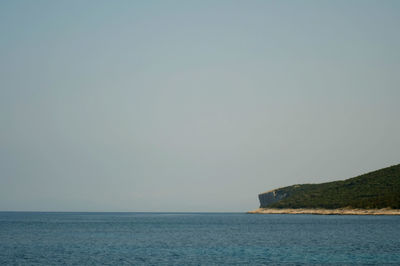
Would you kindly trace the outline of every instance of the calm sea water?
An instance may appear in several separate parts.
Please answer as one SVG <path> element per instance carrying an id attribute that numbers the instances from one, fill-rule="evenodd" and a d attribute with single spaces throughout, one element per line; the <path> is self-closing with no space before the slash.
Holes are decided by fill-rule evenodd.
<path id="1" fill-rule="evenodd" d="M 21 265 L 96 264 L 167 264 L 171 265 L 256 264 L 392 264 L 400 264 L 400 216 L 329 216 L 307 215 L 256 215 L 232 213 L 57 213 L 26 213 L 0 212 L 0 264 L 12 265 L 17 264 Z"/>

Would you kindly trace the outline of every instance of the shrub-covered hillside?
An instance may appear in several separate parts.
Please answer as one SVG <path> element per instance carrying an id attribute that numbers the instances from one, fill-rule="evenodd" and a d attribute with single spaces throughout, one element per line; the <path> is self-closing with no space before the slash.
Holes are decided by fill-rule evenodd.
<path id="1" fill-rule="evenodd" d="M 363 208 L 367 209 L 374 208 L 389 208 L 400 209 L 400 164 L 372 172 L 356 177 L 345 180 L 319 184 L 312 184 L 296 185 L 283 188 L 276 190 L 286 193 L 287 197 L 279 201 L 268 206 L 268 208 L 324 208 L 329 209 L 349 207 L 352 208 Z"/>

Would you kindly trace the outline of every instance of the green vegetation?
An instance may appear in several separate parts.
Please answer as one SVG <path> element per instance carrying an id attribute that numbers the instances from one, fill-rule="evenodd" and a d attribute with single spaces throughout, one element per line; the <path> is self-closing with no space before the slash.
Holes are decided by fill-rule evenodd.
<path id="1" fill-rule="evenodd" d="M 280 201 L 268 206 L 270 208 L 323 208 L 327 209 L 344 208 L 362 208 L 366 209 L 379 208 L 387 208 L 400 209 L 400 164 L 372 172 L 356 177 L 345 180 L 319 184 L 308 184 L 289 186 L 277 190 L 280 192 L 287 193 L 288 196 Z"/>

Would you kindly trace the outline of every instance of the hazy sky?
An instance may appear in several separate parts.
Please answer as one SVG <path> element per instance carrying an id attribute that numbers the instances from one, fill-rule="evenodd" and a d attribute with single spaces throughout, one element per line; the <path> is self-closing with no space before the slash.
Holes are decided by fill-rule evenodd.
<path id="1" fill-rule="evenodd" d="M 275 188 L 300 183 L 322 182 L 347 178 L 373 170 L 400 163 L 400 1 L 137 1 L 4 1 L 0 2 L 0 210 L 83 211 L 247 211 L 258 207 L 258 193 Z"/>

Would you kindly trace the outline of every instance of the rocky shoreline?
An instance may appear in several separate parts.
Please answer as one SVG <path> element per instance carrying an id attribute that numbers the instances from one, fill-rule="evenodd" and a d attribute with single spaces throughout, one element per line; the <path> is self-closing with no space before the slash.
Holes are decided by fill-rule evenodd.
<path id="1" fill-rule="evenodd" d="M 298 209 L 284 209 L 264 208 L 260 208 L 253 211 L 246 212 L 252 214 L 304 214 L 327 215 L 400 215 L 400 209 L 391 209 L 387 208 L 383 209 L 353 209 L 349 208 L 337 209 L 304 209 L 306 208 Z"/>

